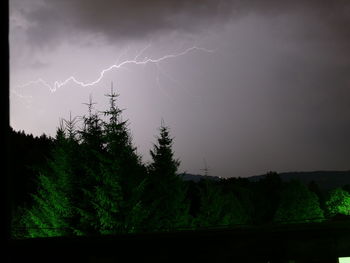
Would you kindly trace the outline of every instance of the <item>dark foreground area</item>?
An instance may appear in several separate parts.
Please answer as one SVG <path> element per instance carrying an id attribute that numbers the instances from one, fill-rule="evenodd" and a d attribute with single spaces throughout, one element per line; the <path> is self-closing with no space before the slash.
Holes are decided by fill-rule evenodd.
<path id="1" fill-rule="evenodd" d="M 170 233 L 133 234 L 98 237 L 85 237 L 45 238 L 18 240 L 11 240 L 9 248 L 10 262 L 139 262 L 185 262 L 189 261 L 194 262 L 334 262 L 338 262 L 338 257 L 350 257 L 350 220 L 343 220 L 323 223 L 246 227 L 230 229 L 218 229 L 174 232 Z"/>

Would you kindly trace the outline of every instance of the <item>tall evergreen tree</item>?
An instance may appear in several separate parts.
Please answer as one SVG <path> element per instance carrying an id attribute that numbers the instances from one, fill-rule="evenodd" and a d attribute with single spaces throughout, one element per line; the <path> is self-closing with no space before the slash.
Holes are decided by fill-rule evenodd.
<path id="1" fill-rule="evenodd" d="M 144 166 L 142 165 L 140 156 L 136 153 L 136 149 L 132 143 L 132 137 L 127 126 L 129 122 L 122 120 L 122 110 L 117 107 L 116 102 L 118 95 L 113 90 L 113 85 L 110 92 L 112 93 L 106 95 L 109 99 L 109 109 L 102 113 L 109 119 L 103 123 L 104 133 L 104 140 L 106 143 L 106 149 L 111 158 L 119 160 L 121 172 L 121 182 L 125 188 L 141 182 L 145 173 Z"/>
<path id="2" fill-rule="evenodd" d="M 79 210 L 85 225 L 91 226 L 90 233 L 98 232 L 103 234 L 124 233 L 138 231 L 146 214 L 141 198 L 143 192 L 142 165 L 139 156 L 135 153 L 135 149 L 132 145 L 131 138 L 126 126 L 127 122 L 121 120 L 121 110 L 115 105 L 117 95 L 114 92 L 112 87 L 111 93 L 107 95 L 110 99 L 110 105 L 109 109 L 103 112 L 107 119 L 106 121 L 101 121 L 95 116 L 89 115 L 93 118 L 85 118 L 86 126 L 83 141 L 86 138 L 99 139 L 95 137 L 100 137 L 99 144 L 94 144 L 98 148 L 93 153 L 95 165 L 87 170 L 87 175 L 90 179 L 88 185 L 83 187 L 84 195 L 88 202 Z M 89 128 L 91 124 L 96 126 Z M 96 123 L 100 124 L 98 129 Z"/>
<path id="3" fill-rule="evenodd" d="M 20 222 L 27 230 L 27 236 L 32 237 L 43 237 L 67 235 L 71 235 L 75 232 L 72 226 L 72 222 L 75 213 L 72 201 L 73 186 L 72 181 L 73 175 L 72 166 L 72 160 L 71 141 L 67 139 L 63 124 L 57 131 L 55 139 L 56 144 L 52 154 L 52 159 L 48 160 L 48 168 L 42 169 L 37 179 L 37 192 L 32 194 L 33 200 L 33 205 L 29 208 L 24 209 L 22 218 Z"/>
<path id="4" fill-rule="evenodd" d="M 88 106 L 88 115 L 84 115 L 82 118 L 83 126 L 77 133 L 79 140 L 79 150 L 78 152 L 79 166 L 76 172 L 76 179 L 77 177 L 76 185 L 77 189 L 75 193 L 76 207 L 79 218 L 77 234 L 82 235 L 96 235 L 100 233 L 96 224 L 98 217 L 94 209 L 92 202 L 93 194 L 100 179 L 100 163 L 103 158 L 104 152 L 104 132 L 102 126 L 103 122 L 98 111 L 93 112 L 95 104 L 90 96 L 89 102 L 84 104 Z"/>
<path id="5" fill-rule="evenodd" d="M 136 149 L 132 144 L 132 138 L 127 127 L 127 121 L 122 121 L 122 110 L 117 107 L 116 102 L 118 95 L 114 92 L 112 83 L 110 94 L 105 95 L 109 98 L 109 109 L 103 113 L 108 119 L 104 124 L 106 147 L 108 157 L 113 164 L 109 166 L 114 170 L 109 180 L 110 184 L 106 189 L 110 187 L 119 189 L 120 195 L 118 201 L 119 210 L 118 212 L 118 216 L 122 222 L 123 227 L 122 232 L 132 232 L 139 231 L 143 227 L 143 222 L 147 215 L 147 211 L 144 206 L 142 198 L 144 194 L 144 189 L 146 182 L 146 172 L 145 168 L 141 162 L 140 156 L 136 153 Z"/>
<path id="6" fill-rule="evenodd" d="M 169 130 L 162 122 L 160 129 L 160 135 L 157 139 L 157 144 L 154 144 L 153 148 L 150 152 L 153 161 L 149 166 L 149 180 L 148 197 L 150 205 L 150 212 L 149 223 L 153 230 L 170 230 L 176 228 L 188 226 L 190 221 L 189 210 L 189 203 L 186 199 L 186 189 L 185 185 L 177 174 L 178 167 L 180 163 L 179 160 L 175 159 L 172 149 L 173 138 L 170 137 Z"/>

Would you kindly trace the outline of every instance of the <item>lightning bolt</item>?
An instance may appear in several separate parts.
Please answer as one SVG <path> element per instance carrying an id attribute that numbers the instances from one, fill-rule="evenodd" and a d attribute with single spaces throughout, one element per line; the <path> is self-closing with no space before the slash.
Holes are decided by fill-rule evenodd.
<path id="1" fill-rule="evenodd" d="M 131 64 L 138 65 L 144 65 L 154 63 L 158 66 L 158 62 L 159 63 L 165 60 L 176 58 L 187 54 L 194 51 L 199 51 L 211 53 L 216 51 L 215 50 L 211 50 L 201 47 L 193 46 L 184 50 L 184 51 L 174 54 L 168 54 L 163 56 L 159 58 L 144 58 L 143 60 L 139 60 L 139 57 L 151 46 L 148 45 L 140 51 L 132 60 L 126 60 L 120 63 L 118 63 L 120 56 L 117 60 L 116 64 L 114 64 L 104 69 L 100 72 L 99 77 L 95 80 L 91 82 L 84 82 L 77 79 L 73 76 L 68 77 L 65 81 L 55 81 L 53 85 L 51 85 L 41 78 L 34 81 L 30 81 L 25 84 L 18 86 L 19 88 L 23 88 L 28 86 L 37 84 L 41 84 L 46 87 L 52 92 L 54 92 L 58 89 L 70 82 L 72 82 L 82 87 L 88 87 L 93 86 L 99 83 L 103 78 L 106 73 L 112 70 L 116 69 L 120 69 L 124 66 Z"/>
<path id="2" fill-rule="evenodd" d="M 33 97 L 31 96 L 23 95 L 15 89 L 11 89 L 10 91 L 10 95 L 14 95 L 22 99 L 24 99 L 28 101 L 32 99 Z"/>

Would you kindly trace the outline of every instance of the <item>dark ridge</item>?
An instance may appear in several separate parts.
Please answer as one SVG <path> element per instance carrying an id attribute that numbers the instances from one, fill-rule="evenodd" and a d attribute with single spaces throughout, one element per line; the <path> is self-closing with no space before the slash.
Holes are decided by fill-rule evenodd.
<path id="1" fill-rule="evenodd" d="M 291 180 L 296 179 L 300 181 L 305 184 L 308 184 L 313 181 L 318 184 L 319 188 L 323 190 L 328 190 L 350 184 L 350 170 L 346 171 L 322 171 L 300 172 L 289 172 L 279 173 L 280 178 L 283 182 L 287 182 Z M 260 175 L 256 176 L 248 177 L 249 181 L 255 182 L 259 181 L 266 175 Z"/>
<path id="2" fill-rule="evenodd" d="M 223 178 L 215 176 L 213 176 L 197 175 L 195 174 L 183 173 L 178 175 L 185 181 L 189 181 L 198 182 L 205 179 L 215 181 L 219 181 Z"/>

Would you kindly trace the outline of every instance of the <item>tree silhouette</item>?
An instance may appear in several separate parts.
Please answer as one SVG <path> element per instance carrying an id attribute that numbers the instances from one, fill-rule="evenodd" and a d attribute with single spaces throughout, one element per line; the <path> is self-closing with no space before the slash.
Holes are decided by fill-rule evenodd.
<path id="1" fill-rule="evenodd" d="M 98 111 L 93 109 L 95 104 L 90 96 L 88 103 L 84 103 L 88 108 L 88 115 L 82 116 L 82 128 L 77 131 L 77 134 L 79 142 L 79 148 L 76 154 L 79 161 L 79 165 L 75 175 L 77 179 L 76 182 L 75 201 L 78 217 L 78 221 L 77 225 L 79 226 L 76 231 L 78 235 L 95 235 L 99 233 L 96 223 L 98 220 L 98 216 L 94 208 L 91 198 L 99 181 L 100 163 L 105 151 L 104 148 L 104 140 L 102 124 L 102 120 Z"/>
<path id="2" fill-rule="evenodd" d="M 51 236 L 72 235 L 74 231 L 72 227 L 72 221 L 74 217 L 74 206 L 72 202 L 73 185 L 72 156 L 71 142 L 67 137 L 63 125 L 58 128 L 55 139 L 56 144 L 51 158 L 48 162 L 48 168 L 42 170 L 37 178 L 37 193 L 32 195 L 33 199 L 33 205 L 28 209 L 24 209 L 21 222 L 27 229 L 27 234 L 29 237 L 46 236 Z"/>
<path id="3" fill-rule="evenodd" d="M 30 194 L 35 191 L 36 187 L 35 179 L 37 175 L 37 170 L 46 163 L 46 159 L 50 156 L 54 143 L 53 138 L 42 135 L 38 137 L 29 136 L 22 131 L 15 131 L 10 126 L 9 133 L 9 161 L 8 165 L 12 183 L 13 186 L 10 191 L 11 197 L 10 199 L 12 208 L 14 213 L 19 206 L 30 205 L 32 201 Z"/>
<path id="4" fill-rule="evenodd" d="M 282 181 L 279 175 L 275 172 L 268 172 L 263 178 L 252 186 L 254 190 L 254 205 L 255 209 L 254 213 L 253 218 L 254 223 L 259 224 L 264 224 L 272 222 L 277 209 L 280 202 L 281 197 Z"/>
<path id="5" fill-rule="evenodd" d="M 188 226 L 190 218 L 189 213 L 189 203 L 186 199 L 186 194 L 187 188 L 181 179 L 177 174 L 177 170 L 180 163 L 179 160 L 175 159 L 172 149 L 173 138 L 170 137 L 169 128 L 162 123 L 160 129 L 160 134 L 157 140 L 157 144 L 153 144 L 153 148 L 150 152 L 153 162 L 148 166 L 149 175 L 148 196 L 147 196 L 150 209 L 149 224 L 152 229 L 157 230 L 169 230 L 175 228 Z"/>
<path id="6" fill-rule="evenodd" d="M 82 145 L 91 145 L 85 149 L 93 158 L 92 162 L 88 161 L 85 165 L 86 174 L 90 179 L 87 184 L 83 186 L 84 200 L 87 200 L 79 210 L 82 220 L 82 225 L 86 226 L 88 230 L 87 233 L 97 234 L 95 232 L 103 234 L 109 234 L 135 232 L 142 226 L 142 222 L 147 214 L 143 206 L 141 198 L 142 197 L 145 179 L 145 173 L 139 157 L 135 151 L 137 149 L 132 146 L 131 137 L 126 126 L 127 122 L 121 120 L 121 110 L 116 106 L 115 102 L 118 95 L 114 93 L 112 87 L 110 95 L 108 93 L 110 108 L 102 113 L 107 117 L 107 121 L 102 121 L 97 114 L 91 115 L 84 119 L 85 127 L 82 140 Z M 90 110 L 91 104 L 92 103 L 88 104 Z"/>
<path id="7" fill-rule="evenodd" d="M 320 204 L 320 208 L 324 211 L 325 211 L 325 195 L 323 191 L 321 191 L 318 185 L 315 181 L 311 181 L 308 185 L 308 189 L 312 192 L 315 193 L 318 198 Z"/>
<path id="8" fill-rule="evenodd" d="M 113 86 L 111 86 L 111 93 L 106 95 L 109 99 L 109 110 L 102 112 L 109 119 L 103 123 L 106 154 L 105 160 L 100 165 L 101 171 L 99 185 L 96 189 L 96 208 L 100 216 L 99 221 L 101 222 L 102 232 L 106 234 L 105 227 L 114 229 L 107 233 L 124 232 L 135 232 L 140 230 L 147 215 L 147 211 L 144 206 L 142 198 L 146 180 L 146 171 L 141 162 L 141 160 L 132 144 L 131 136 L 127 128 L 127 121 L 122 121 L 121 115 L 122 111 L 116 105 L 116 99 L 118 96 L 113 90 Z"/>

